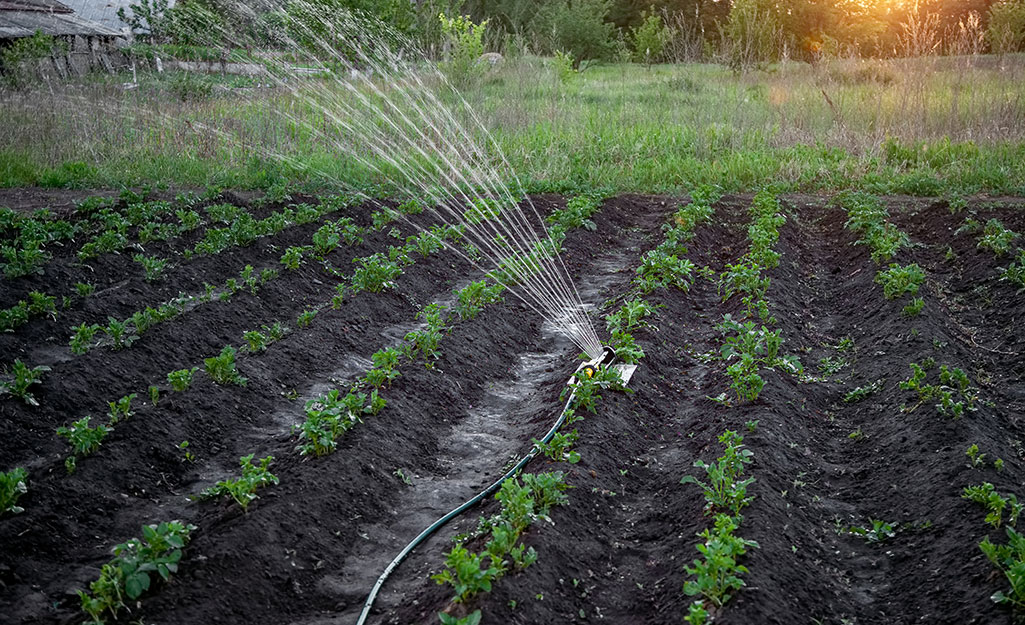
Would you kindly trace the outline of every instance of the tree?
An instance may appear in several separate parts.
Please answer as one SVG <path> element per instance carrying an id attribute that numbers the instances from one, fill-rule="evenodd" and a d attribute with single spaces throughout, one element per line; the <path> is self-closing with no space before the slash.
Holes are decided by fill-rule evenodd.
<path id="1" fill-rule="evenodd" d="M 992 52 L 1000 54 L 1019 51 L 1025 49 L 1025 0 L 1003 0 L 991 6 L 989 10 L 989 21 L 987 29 L 987 37 Z"/>

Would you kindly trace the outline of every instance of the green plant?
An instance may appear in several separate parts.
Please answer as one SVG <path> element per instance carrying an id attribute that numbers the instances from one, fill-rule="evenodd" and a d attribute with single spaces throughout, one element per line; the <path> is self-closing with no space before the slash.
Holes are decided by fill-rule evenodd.
<path id="1" fill-rule="evenodd" d="M 148 389 L 151 405 L 155 406 L 158 404 L 160 392 L 158 386 L 154 385 L 149 385 Z"/>
<path id="2" fill-rule="evenodd" d="M 297 327 L 302 328 L 308 327 L 319 312 L 317 309 L 310 309 L 302 311 L 297 317 L 296 322 Z"/>
<path id="3" fill-rule="evenodd" d="M 113 425 L 117 423 L 121 420 L 126 420 L 134 414 L 131 410 L 131 404 L 138 394 L 132 393 L 112 402 L 108 402 L 109 408 L 109 424 Z"/>
<path id="4" fill-rule="evenodd" d="M 28 306 L 25 301 L 19 301 L 16 305 L 4 310 L 0 310 L 0 331 L 5 332 L 13 331 L 15 329 L 28 322 L 30 316 Z"/>
<path id="5" fill-rule="evenodd" d="M 914 317 L 920 314 L 924 306 L 924 299 L 920 297 L 916 297 L 902 309 L 902 314 L 909 317 Z"/>
<path id="6" fill-rule="evenodd" d="M 871 528 L 863 527 L 852 527 L 848 529 L 849 533 L 862 537 L 869 543 L 880 543 L 896 535 L 894 525 L 878 519 L 870 519 Z"/>
<path id="7" fill-rule="evenodd" d="M 263 325 L 262 328 L 265 331 L 270 342 L 281 340 L 289 331 L 281 322 L 274 322 L 271 326 Z"/>
<path id="8" fill-rule="evenodd" d="M 133 258 L 134 261 L 142 265 L 144 272 L 146 282 L 153 282 L 161 279 L 169 264 L 167 260 L 154 257 L 147 257 L 142 254 L 136 254 Z"/>
<path id="9" fill-rule="evenodd" d="M 704 607 L 704 600 L 697 600 L 688 605 L 688 613 L 684 618 L 685 622 L 691 625 L 705 625 L 708 623 L 709 615 L 708 611 Z"/>
<path id="10" fill-rule="evenodd" d="M 1014 493 L 1004 497 L 997 493 L 993 485 L 987 482 L 980 485 L 967 487 L 963 490 L 962 498 L 969 500 L 984 506 L 987 512 L 985 521 L 998 529 L 1004 521 L 1003 515 L 1006 508 L 1008 512 L 1007 525 L 1015 526 L 1025 504 L 1019 503 Z"/>
<path id="11" fill-rule="evenodd" d="M 321 456 L 335 451 L 337 437 L 360 421 L 360 415 L 366 411 L 364 395 L 353 393 L 342 399 L 337 389 L 333 389 L 325 395 L 309 401 L 305 404 L 306 419 L 299 427 L 299 437 L 302 443 L 297 447 L 301 454 Z"/>
<path id="12" fill-rule="evenodd" d="M 9 380 L 0 380 L 0 393 L 6 393 L 18 398 L 28 405 L 38 406 L 39 404 L 34 395 L 28 391 L 30 387 L 40 382 L 43 373 L 50 371 L 50 367 L 41 365 L 30 368 L 20 360 L 15 360 L 9 371 L 6 367 L 4 372 L 13 377 Z"/>
<path id="13" fill-rule="evenodd" d="M 273 456 L 267 456 L 259 461 L 258 466 L 252 463 L 254 453 L 240 458 L 240 463 L 242 475 L 239 479 L 218 481 L 215 485 L 201 492 L 201 497 L 208 498 L 228 495 L 246 511 L 250 503 L 259 497 L 255 494 L 256 490 L 271 484 L 278 484 L 279 480 L 276 476 L 269 472 L 268 468 L 273 460 Z"/>
<path id="14" fill-rule="evenodd" d="M 118 350 L 129 347 L 138 337 L 130 332 L 127 323 L 108 316 L 108 325 L 103 330 L 111 340 L 113 349 Z"/>
<path id="15" fill-rule="evenodd" d="M 999 269 L 1002 281 L 1009 281 L 1015 284 L 1021 289 L 1025 289 L 1025 249 L 1019 248 L 1016 259 L 1007 267 Z"/>
<path id="16" fill-rule="evenodd" d="M 966 451 L 966 455 L 969 459 L 969 466 L 973 468 L 977 468 L 983 464 L 986 454 L 981 453 L 977 444 L 972 444 Z"/>
<path id="17" fill-rule="evenodd" d="M 489 286 L 486 280 L 480 280 L 469 284 L 463 288 L 455 291 L 458 300 L 454 309 L 462 320 L 473 319 L 482 310 L 484 305 L 501 301 L 504 288 L 501 284 L 493 284 Z"/>
<path id="18" fill-rule="evenodd" d="M 684 291 L 688 291 L 692 280 L 690 276 L 694 266 L 692 262 L 686 258 L 680 259 L 676 255 L 667 253 L 663 250 L 655 249 L 644 254 L 641 265 L 636 271 L 638 275 L 634 282 L 641 293 L 649 293 L 657 288 L 666 288 L 674 286 Z"/>
<path id="19" fill-rule="evenodd" d="M 685 582 L 683 590 L 689 596 L 701 594 L 719 608 L 732 596 L 731 594 L 745 585 L 739 574 L 748 572 L 747 568 L 737 562 L 751 547 L 758 548 L 757 542 L 734 536 L 733 532 L 737 529 L 737 521 L 724 513 L 715 516 L 715 524 L 712 530 L 706 529 L 697 536 L 704 538 L 704 543 L 696 546 L 704 559 L 694 561 L 694 567 L 684 567 L 688 575 L 694 575 L 696 579 Z"/>
<path id="20" fill-rule="evenodd" d="M 167 582 L 172 573 L 176 573 L 182 557 L 182 552 L 196 526 L 183 524 L 177 521 L 142 526 L 143 539 L 134 538 L 113 548 L 114 558 L 102 566 L 99 579 L 90 583 L 89 592 L 78 590 L 82 610 L 89 615 L 93 623 L 104 623 L 105 614 L 115 620 L 122 609 L 128 609 L 125 599 L 135 601 L 151 587 L 154 573 Z"/>
<path id="21" fill-rule="evenodd" d="M 735 432 L 728 430 L 717 438 L 725 447 L 724 454 L 715 461 L 709 464 L 699 459 L 694 462 L 694 466 L 705 471 L 708 482 L 703 482 L 692 476 L 684 476 L 681 480 L 681 484 L 693 483 L 700 486 L 704 491 L 706 501 L 705 514 L 729 511 L 739 518 L 741 509 L 747 505 L 754 498 L 747 495 L 747 487 L 754 482 L 754 478 L 740 479 L 745 465 L 751 463 L 754 453 L 742 446 L 743 437 Z"/>
<path id="22" fill-rule="evenodd" d="M 884 290 L 884 296 L 888 299 L 895 299 L 906 293 L 917 294 L 925 276 L 924 272 L 916 263 L 901 267 L 893 262 L 888 270 L 881 270 L 876 274 L 875 282 L 882 285 Z"/>
<path id="23" fill-rule="evenodd" d="M 72 354 L 80 355 L 89 351 L 93 345 L 93 341 L 97 332 L 102 328 L 98 324 L 87 325 L 84 323 L 79 326 L 72 328 L 74 331 L 69 343 Z"/>
<path id="24" fill-rule="evenodd" d="M 27 484 L 26 479 L 28 475 L 27 471 L 21 467 L 17 467 L 9 471 L 5 472 L 0 471 L 0 516 L 7 513 L 16 514 L 23 512 L 23 508 L 16 505 L 19 498 L 27 492 Z"/>
<path id="25" fill-rule="evenodd" d="M 263 351 L 267 349 L 267 337 L 261 332 L 253 330 L 254 331 L 247 331 L 243 333 L 243 338 L 246 342 L 248 351 L 252 353 Z"/>
<path id="26" fill-rule="evenodd" d="M 634 60 L 648 65 L 662 61 L 664 57 L 664 50 L 673 36 L 673 30 L 664 24 L 660 14 L 642 12 L 643 21 L 639 26 L 632 29 L 631 34 L 633 40 L 634 54 Z"/>
<path id="27" fill-rule="evenodd" d="M 217 356 L 204 359 L 204 367 L 207 374 L 217 383 L 222 385 L 231 384 L 236 384 L 240 386 L 246 386 L 247 379 L 240 376 L 236 368 L 235 358 L 237 351 L 233 346 L 226 345 Z"/>
<path id="28" fill-rule="evenodd" d="M 1010 253 L 1013 241 L 1018 238 L 1018 234 L 1004 227 L 1000 221 L 996 219 L 989 219 L 985 225 L 982 236 L 979 241 L 978 248 L 987 249 L 994 253 L 998 257 Z"/>
<path id="29" fill-rule="evenodd" d="M 281 264 L 288 270 L 296 270 L 301 266 L 304 261 L 304 256 L 312 249 L 308 246 L 293 246 L 286 249 L 280 260 Z"/>
<path id="30" fill-rule="evenodd" d="M 94 427 L 88 426 L 91 417 L 87 416 L 69 425 L 57 428 L 57 435 L 68 440 L 75 455 L 82 456 L 88 455 L 98 449 L 103 440 L 112 430 L 109 426 L 101 424 Z"/>
<path id="31" fill-rule="evenodd" d="M 568 433 L 556 433 L 547 444 L 537 439 L 532 439 L 532 444 L 549 459 L 558 462 L 567 462 L 574 465 L 580 461 L 580 454 L 571 448 L 578 438 L 578 433 L 575 429 Z"/>
<path id="32" fill-rule="evenodd" d="M 1025 609 L 1025 537 L 1010 526 L 1004 529 L 1008 539 L 1007 544 L 999 545 L 992 543 L 987 536 L 979 543 L 980 548 L 990 561 L 1004 573 L 1005 577 L 1010 584 L 1010 592 L 998 591 L 991 596 L 991 600 L 999 604 L 1008 604 L 1017 609 Z"/>
<path id="33" fill-rule="evenodd" d="M 359 265 L 353 272 L 351 279 L 351 287 L 354 292 L 366 291 L 375 293 L 394 285 L 394 279 L 401 275 L 402 271 L 398 264 L 379 253 L 353 260 Z"/>
<path id="34" fill-rule="evenodd" d="M 167 381 L 175 392 L 182 392 L 188 389 L 191 384 L 194 375 L 199 367 L 194 367 L 191 369 L 183 369 L 171 372 L 167 374 Z"/>
<path id="35" fill-rule="evenodd" d="M 845 395 L 843 399 L 844 403 L 854 403 L 860 401 L 882 389 L 884 380 L 880 379 L 865 386 L 859 386 Z"/>
<path id="36" fill-rule="evenodd" d="M 446 556 L 445 562 L 447 569 L 430 577 L 439 584 L 447 583 L 453 586 L 456 595 L 453 600 L 460 603 L 465 602 L 482 591 L 490 592 L 492 588 L 492 582 L 498 578 L 501 574 L 500 570 L 492 563 L 486 566 L 484 560 L 489 555 L 472 553 L 461 544 L 457 544 Z"/>
<path id="37" fill-rule="evenodd" d="M 443 612 L 437 614 L 442 625 L 479 625 L 482 617 L 482 611 L 479 609 L 463 617 L 455 617 Z"/>

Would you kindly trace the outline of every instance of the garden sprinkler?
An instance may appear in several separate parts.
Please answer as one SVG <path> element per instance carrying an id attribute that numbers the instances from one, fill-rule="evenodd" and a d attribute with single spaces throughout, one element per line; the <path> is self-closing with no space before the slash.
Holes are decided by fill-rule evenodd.
<path id="1" fill-rule="evenodd" d="M 637 368 L 637 364 L 616 363 L 616 353 L 613 347 L 605 345 L 600 356 L 583 363 L 578 367 L 566 384 L 572 386 L 576 385 L 581 372 L 589 379 L 594 377 L 600 371 L 610 367 L 617 370 L 624 386 L 627 384 Z"/>

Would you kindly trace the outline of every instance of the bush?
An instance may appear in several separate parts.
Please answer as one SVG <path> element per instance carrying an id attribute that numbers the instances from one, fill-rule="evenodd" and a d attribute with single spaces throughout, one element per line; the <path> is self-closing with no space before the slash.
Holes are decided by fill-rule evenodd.
<path id="1" fill-rule="evenodd" d="M 622 42 L 615 37 L 615 26 L 605 21 L 612 4 L 612 0 L 576 0 L 572 2 L 560 2 L 549 5 L 545 13 L 538 16 L 538 32 L 551 33 L 550 50 L 560 50 L 572 56 L 575 66 L 586 60 L 610 60 L 616 57 L 617 53 L 622 47 Z"/>
<path id="2" fill-rule="evenodd" d="M 479 60 L 484 51 L 483 37 L 488 20 L 475 25 L 469 16 L 460 16 L 453 18 L 447 18 L 442 12 L 439 16 L 442 26 L 442 31 L 448 47 L 447 59 L 442 65 L 451 82 L 459 86 L 465 86 L 473 83 L 480 77 L 485 66 Z"/>
<path id="3" fill-rule="evenodd" d="M 32 36 L 18 39 L 13 43 L 0 51 L 0 83 L 18 89 L 26 87 L 35 75 L 34 61 L 58 54 L 64 54 L 67 48 L 65 43 L 51 36 L 45 35 L 40 31 L 36 31 Z"/>
<path id="4" fill-rule="evenodd" d="M 1025 0 L 1002 0 L 989 7 L 989 21 L 986 36 L 992 52 L 1001 54 L 1025 50 Z"/>
<path id="5" fill-rule="evenodd" d="M 671 28 L 663 23 L 661 16 L 654 14 L 647 14 L 641 26 L 632 29 L 632 36 L 634 47 L 634 60 L 650 64 L 665 60 L 665 50 L 667 43 L 673 38 L 673 32 Z"/>
<path id="6" fill-rule="evenodd" d="M 728 66 L 736 71 L 744 70 L 757 65 L 777 60 L 779 55 L 779 44 L 782 37 L 782 29 L 772 7 L 761 0 L 736 0 L 731 8 L 726 25 L 721 32 L 724 58 Z"/>

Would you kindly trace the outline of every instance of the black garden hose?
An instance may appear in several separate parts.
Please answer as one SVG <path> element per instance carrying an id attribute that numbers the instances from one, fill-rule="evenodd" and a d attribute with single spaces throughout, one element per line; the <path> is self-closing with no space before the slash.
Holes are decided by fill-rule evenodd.
<path id="1" fill-rule="evenodd" d="M 479 502 L 499 489 L 504 481 L 515 475 L 539 452 L 536 444 L 519 462 L 500 478 L 472 498 L 451 511 L 426 528 L 403 549 L 390 563 L 378 579 L 365 602 L 363 609 L 356 625 L 364 625 L 378 593 L 389 576 L 398 565 L 426 538 L 449 521 Z M 540 442 L 547 444 L 565 421 L 567 412 L 575 396 L 576 386 L 573 386 L 569 397 L 558 419 Z"/>

